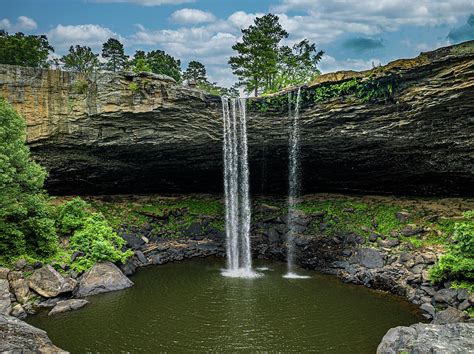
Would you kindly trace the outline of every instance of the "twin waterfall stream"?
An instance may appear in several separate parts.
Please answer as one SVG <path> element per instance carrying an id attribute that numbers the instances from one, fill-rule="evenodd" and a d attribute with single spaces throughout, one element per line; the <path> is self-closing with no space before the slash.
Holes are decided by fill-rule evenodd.
<path id="1" fill-rule="evenodd" d="M 222 97 L 223 115 L 223 148 L 224 170 L 225 216 L 227 267 L 223 272 L 223 276 L 245 278 L 252 278 L 262 276 L 252 269 L 251 248 L 250 239 L 251 209 L 249 189 L 248 145 L 247 134 L 246 98 L 232 98 Z M 300 150 L 299 134 L 299 112 L 301 89 L 297 89 L 296 104 L 292 107 L 293 95 L 289 92 L 288 101 L 288 115 L 290 123 L 289 136 L 289 161 L 288 178 L 289 184 L 287 226 L 287 257 L 288 271 L 285 277 L 290 278 L 301 278 L 306 277 L 295 274 L 293 270 L 294 264 L 294 238 L 296 234 L 295 222 L 297 201 L 301 191 L 299 154 Z"/>

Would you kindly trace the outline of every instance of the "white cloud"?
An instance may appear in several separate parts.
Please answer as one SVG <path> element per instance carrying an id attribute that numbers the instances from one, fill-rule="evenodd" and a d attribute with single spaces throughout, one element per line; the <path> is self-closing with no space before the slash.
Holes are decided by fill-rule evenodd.
<path id="1" fill-rule="evenodd" d="M 107 39 L 112 37 L 123 41 L 123 38 L 108 28 L 93 24 L 73 25 L 62 25 L 60 24 L 48 32 L 47 35 L 50 42 L 54 47 L 60 51 L 65 49 L 72 45 L 86 45 L 94 49 L 99 49 Z"/>
<path id="2" fill-rule="evenodd" d="M 175 11 L 171 16 L 171 20 L 176 23 L 185 24 L 196 24 L 210 22 L 214 22 L 216 19 L 212 13 L 203 11 L 196 9 L 185 8 Z"/>
<path id="3" fill-rule="evenodd" d="M 376 58 L 366 59 L 368 60 L 358 59 L 350 59 L 338 60 L 331 56 L 325 54 L 322 59 L 320 63 L 319 67 L 322 73 L 326 73 L 344 70 L 353 70 L 358 71 L 367 70 L 373 68 L 374 66 L 378 66 L 382 64 L 381 60 Z"/>
<path id="4" fill-rule="evenodd" d="M 19 16 L 16 22 L 12 23 L 10 20 L 5 18 L 0 20 L 0 29 L 2 29 L 6 31 L 14 32 L 23 31 L 28 31 L 36 29 L 38 27 L 36 21 L 33 20 L 33 19 L 26 16 Z"/>
<path id="5" fill-rule="evenodd" d="M 196 1 L 197 0 L 93 0 L 94 2 L 103 3 L 128 3 L 140 5 L 145 6 L 150 6 L 171 5 L 176 5 L 186 3 L 192 3 Z"/>
<path id="6" fill-rule="evenodd" d="M 350 0 L 338 1 L 316 0 L 282 0 L 281 4 L 272 8 L 273 11 L 285 13 L 293 11 L 304 11 L 314 22 L 327 21 L 341 24 L 350 23 L 365 26 L 370 30 L 370 34 L 396 30 L 404 25 L 430 26 L 454 23 L 457 17 L 465 14 L 467 10 L 473 7 L 472 0 L 420 0 L 416 1 L 396 0 Z"/>

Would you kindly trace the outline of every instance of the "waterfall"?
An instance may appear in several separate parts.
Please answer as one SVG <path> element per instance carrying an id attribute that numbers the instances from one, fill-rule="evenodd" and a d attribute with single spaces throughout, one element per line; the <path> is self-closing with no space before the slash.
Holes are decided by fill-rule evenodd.
<path id="1" fill-rule="evenodd" d="M 292 109 L 292 101 L 293 97 L 291 92 L 289 93 L 288 100 L 288 116 L 290 121 L 289 142 L 288 146 L 289 152 L 288 183 L 289 181 L 288 202 L 288 207 L 287 224 L 288 228 L 287 237 L 287 264 L 288 272 L 285 277 L 292 278 L 306 278 L 306 276 L 299 276 L 293 272 L 294 264 L 294 238 L 297 233 L 295 220 L 297 217 L 297 207 L 298 199 L 301 193 L 300 142 L 299 112 L 301 96 L 301 88 L 298 88 L 294 112 Z"/>
<path id="2" fill-rule="evenodd" d="M 230 277 L 254 277 L 259 275 L 252 271 L 250 239 L 250 228 L 251 214 L 249 190 L 248 149 L 247 142 L 246 103 L 245 99 L 230 99 L 224 96 L 222 100 L 223 112 L 223 148 L 224 170 L 225 216 L 227 263 L 227 268 L 223 274 Z"/>

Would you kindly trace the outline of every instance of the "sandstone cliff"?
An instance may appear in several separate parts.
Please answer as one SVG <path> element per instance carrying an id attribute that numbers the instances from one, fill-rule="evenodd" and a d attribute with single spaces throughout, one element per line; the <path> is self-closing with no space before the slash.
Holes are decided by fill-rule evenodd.
<path id="1" fill-rule="evenodd" d="M 144 75 L 100 73 L 87 79 L 76 73 L 2 65 L 0 69 L 0 94 L 13 104 L 26 119 L 28 127 L 28 141 L 35 158 L 50 171 L 47 188 L 53 193 L 89 194 L 154 192 L 220 192 L 222 188 L 222 123 L 220 98 L 179 86 L 168 78 L 154 75 Z M 414 59 L 393 62 L 384 67 L 361 73 L 348 72 L 323 75 L 312 86 L 303 88 L 301 119 L 303 186 L 304 192 L 333 191 L 419 194 L 473 194 L 474 172 L 474 41 L 424 54 Z M 254 193 L 287 193 L 287 162 L 288 118 L 286 93 L 274 97 L 252 100 L 249 104 L 248 130 L 252 188 Z M 370 98 L 343 88 L 353 84 L 368 92 Z"/>

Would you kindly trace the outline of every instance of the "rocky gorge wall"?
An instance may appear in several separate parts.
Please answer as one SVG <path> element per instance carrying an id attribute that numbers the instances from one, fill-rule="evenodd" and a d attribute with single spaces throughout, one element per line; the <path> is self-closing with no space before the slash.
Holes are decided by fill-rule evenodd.
<path id="1" fill-rule="evenodd" d="M 220 98 L 178 85 L 171 79 L 160 75 L 123 73 L 98 73 L 88 78 L 77 73 L 1 65 L 0 70 L 0 94 L 13 104 L 27 121 L 28 140 L 33 156 L 51 172 L 46 187 L 54 194 L 97 194 L 158 192 L 163 193 L 222 192 L 222 123 Z M 361 73 L 347 72 L 323 75 L 312 86 L 303 88 L 304 93 L 310 93 L 319 88 L 343 84 L 355 78 L 364 80 L 396 78 L 396 87 L 388 98 L 365 101 L 351 95 L 339 95 L 319 101 L 304 100 L 301 108 L 302 182 L 304 193 L 328 191 L 417 194 L 471 195 L 474 178 L 474 42 L 466 43 L 423 54 L 418 58 L 393 62 L 384 67 Z M 249 101 L 248 133 L 252 192 L 264 194 L 287 194 L 287 161 L 288 119 L 286 93 L 281 93 L 279 106 L 262 109 L 262 99 Z"/>

